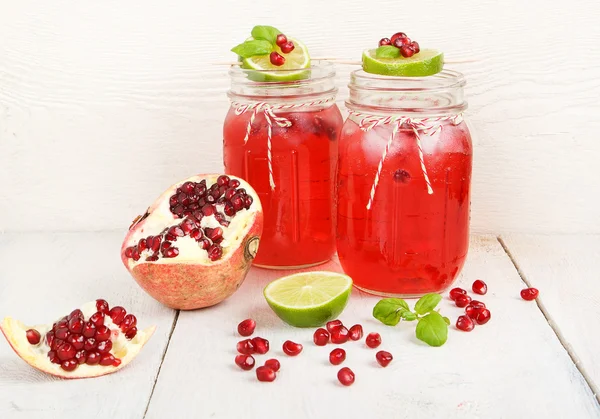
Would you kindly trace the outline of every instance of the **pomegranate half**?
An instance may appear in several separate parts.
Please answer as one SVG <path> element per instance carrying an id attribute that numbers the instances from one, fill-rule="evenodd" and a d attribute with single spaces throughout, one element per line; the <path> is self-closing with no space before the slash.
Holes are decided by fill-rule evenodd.
<path id="1" fill-rule="evenodd" d="M 263 225 L 263 217 L 261 203 L 256 193 L 248 183 L 238 177 L 216 174 L 203 174 L 191 177 L 171 186 L 149 207 L 145 214 L 136 218 L 130 228 L 121 248 L 122 261 L 140 286 L 155 299 L 171 308 L 187 310 L 211 306 L 224 300 L 236 291 L 243 281 L 256 254 Z"/>
<path id="2" fill-rule="evenodd" d="M 135 316 L 127 313 L 123 307 L 117 306 L 110 311 L 105 299 L 87 303 L 51 324 L 28 326 L 10 317 L 6 317 L 0 325 L 0 329 L 15 352 L 32 367 L 49 374 L 68 379 L 97 377 L 115 372 L 124 367 L 134 359 L 155 331 L 154 325 L 142 331 L 137 329 L 137 320 Z"/>

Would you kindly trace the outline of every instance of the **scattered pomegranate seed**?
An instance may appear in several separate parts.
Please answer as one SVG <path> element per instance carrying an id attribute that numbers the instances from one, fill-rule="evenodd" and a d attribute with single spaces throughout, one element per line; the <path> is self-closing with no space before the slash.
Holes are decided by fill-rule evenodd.
<path id="1" fill-rule="evenodd" d="M 257 354 L 266 354 L 269 350 L 269 342 L 268 340 L 261 337 L 256 337 L 251 340 L 254 350 Z"/>
<path id="2" fill-rule="evenodd" d="M 393 34 L 390 41 L 391 41 L 392 44 L 396 39 L 401 38 L 407 38 L 407 36 L 406 34 L 402 32 L 400 32 Z"/>
<path id="3" fill-rule="evenodd" d="M 318 328 L 314 333 L 313 338 L 315 345 L 320 346 L 325 346 L 329 341 L 330 335 L 328 331 L 322 328 Z"/>
<path id="4" fill-rule="evenodd" d="M 280 46 L 281 51 L 286 54 L 288 54 L 294 50 L 295 46 L 293 42 L 291 41 L 289 41 L 284 44 Z"/>
<path id="5" fill-rule="evenodd" d="M 471 306 L 477 309 L 483 308 L 487 308 L 486 307 L 485 303 L 482 302 L 477 300 L 473 300 L 468 304 Z"/>
<path id="6" fill-rule="evenodd" d="M 125 309 L 123 307 L 119 306 L 115 306 L 109 311 L 109 315 L 114 323 L 119 326 L 127 314 Z"/>
<path id="7" fill-rule="evenodd" d="M 349 337 L 351 340 L 356 341 L 360 340 L 363 336 L 363 329 L 361 325 L 360 324 L 356 324 L 349 329 Z"/>
<path id="8" fill-rule="evenodd" d="M 269 368 L 271 368 L 274 372 L 278 372 L 280 368 L 280 362 L 276 359 L 268 359 L 265 363 L 264 365 Z"/>
<path id="9" fill-rule="evenodd" d="M 290 356 L 296 356 L 302 351 L 303 347 L 301 344 L 288 340 L 286 341 L 285 341 L 282 347 L 284 353 Z"/>
<path id="10" fill-rule="evenodd" d="M 283 34 L 278 34 L 276 38 L 276 45 L 280 47 L 286 43 L 288 42 L 287 37 Z"/>
<path id="11" fill-rule="evenodd" d="M 26 331 L 26 337 L 28 341 L 31 345 L 36 345 L 40 343 L 41 337 L 40 333 L 36 330 L 34 329 L 30 329 Z"/>
<path id="12" fill-rule="evenodd" d="M 332 333 L 334 329 L 335 329 L 344 325 L 343 324 L 340 320 L 335 319 L 337 320 L 333 320 L 326 323 L 326 328 L 329 333 Z"/>
<path id="13" fill-rule="evenodd" d="M 379 346 L 382 342 L 380 334 L 374 332 L 367 334 L 366 341 L 366 345 L 371 348 L 375 348 Z"/>
<path id="14" fill-rule="evenodd" d="M 250 370 L 254 367 L 255 363 L 255 359 L 250 355 L 240 354 L 235 357 L 235 362 L 241 369 L 246 370 Z"/>
<path id="15" fill-rule="evenodd" d="M 330 353 L 329 358 L 330 363 L 334 365 L 338 365 L 342 363 L 346 358 L 346 354 L 345 350 L 340 348 L 335 348 L 337 349 L 333 349 Z"/>
<path id="16" fill-rule="evenodd" d="M 485 309 L 479 309 L 475 315 L 475 321 L 478 325 L 482 325 L 487 323 L 490 319 L 491 317 L 491 313 L 488 309 L 484 308 Z"/>
<path id="17" fill-rule="evenodd" d="M 393 357 L 391 353 L 386 351 L 378 351 L 376 354 L 376 359 L 379 364 L 383 367 L 387 367 L 389 364 L 393 359 Z"/>
<path id="18" fill-rule="evenodd" d="M 485 295 L 487 292 L 487 286 L 485 282 L 481 280 L 477 279 L 479 280 L 474 281 L 472 285 L 472 289 L 474 293 L 481 295 Z"/>
<path id="19" fill-rule="evenodd" d="M 239 323 L 237 329 L 239 334 L 246 337 L 252 335 L 254 332 L 256 326 L 256 322 L 252 319 L 246 319 Z"/>
<path id="20" fill-rule="evenodd" d="M 521 290 L 520 294 L 522 299 L 529 301 L 535 300 L 538 296 L 539 294 L 539 290 L 535 288 L 528 288 Z"/>
<path id="21" fill-rule="evenodd" d="M 465 308 L 465 312 L 468 317 L 472 319 L 474 319 L 476 315 L 476 314 L 479 310 L 479 308 L 476 308 L 470 304 Z"/>
<path id="22" fill-rule="evenodd" d="M 274 370 L 266 366 L 261 366 L 256 369 L 256 375 L 258 380 L 262 382 L 271 382 L 275 380 L 276 376 L 276 374 Z"/>
<path id="23" fill-rule="evenodd" d="M 391 45 L 391 40 L 388 38 L 383 38 L 379 41 L 378 45 L 380 46 Z"/>
<path id="24" fill-rule="evenodd" d="M 252 340 L 250 339 L 246 339 L 238 342 L 236 347 L 238 352 L 242 354 L 249 355 L 255 353 L 255 348 Z"/>
<path id="25" fill-rule="evenodd" d="M 460 316 L 459 316 L 456 322 L 456 328 L 463 331 L 468 332 L 472 331 L 474 329 L 475 325 L 472 319 L 467 315 L 462 315 Z"/>
<path id="26" fill-rule="evenodd" d="M 340 383 L 345 386 L 349 386 L 353 384 L 355 380 L 355 375 L 351 369 L 347 367 L 344 367 L 338 371 L 337 376 Z"/>
<path id="27" fill-rule="evenodd" d="M 449 298 L 454 301 L 460 296 L 462 295 L 466 295 L 467 293 L 467 291 L 461 288 L 459 288 L 457 287 L 450 290 L 449 294 Z"/>
<path id="28" fill-rule="evenodd" d="M 414 51 L 409 45 L 402 45 L 400 48 L 400 52 L 403 57 L 408 58 L 414 55 L 415 52 Z"/>
<path id="29" fill-rule="evenodd" d="M 349 339 L 349 332 L 347 328 L 343 326 L 339 326 L 332 331 L 331 336 L 331 342 L 335 344 L 341 344 L 346 343 Z"/>
<path id="30" fill-rule="evenodd" d="M 275 51 L 272 51 L 270 55 L 270 61 L 273 65 L 278 66 L 282 66 L 284 63 L 285 65 L 285 58 Z"/>
<path id="31" fill-rule="evenodd" d="M 462 295 L 458 297 L 457 298 L 455 301 L 456 306 L 462 308 L 466 307 L 472 300 L 472 299 L 470 296 L 466 295 Z"/>

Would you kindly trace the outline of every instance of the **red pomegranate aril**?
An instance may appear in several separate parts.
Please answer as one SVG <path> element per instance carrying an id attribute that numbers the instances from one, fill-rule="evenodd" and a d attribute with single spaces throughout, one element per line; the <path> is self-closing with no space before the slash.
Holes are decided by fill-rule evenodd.
<path id="1" fill-rule="evenodd" d="M 74 318 L 79 318 L 83 320 L 84 318 L 83 312 L 79 309 L 75 309 L 68 315 L 67 319 L 70 320 Z"/>
<path id="2" fill-rule="evenodd" d="M 331 351 L 329 355 L 329 359 L 330 363 L 334 365 L 338 365 L 342 363 L 346 358 L 346 354 L 345 350 L 340 348 L 336 348 Z"/>
<path id="3" fill-rule="evenodd" d="M 97 329 L 96 325 L 90 321 L 86 322 L 83 328 L 82 335 L 86 338 L 90 338 L 95 336 Z"/>
<path id="4" fill-rule="evenodd" d="M 380 334 L 373 332 L 368 334 L 365 341 L 367 346 L 371 348 L 375 348 L 379 346 L 382 342 Z"/>
<path id="5" fill-rule="evenodd" d="M 343 322 L 342 324 L 341 320 L 335 319 L 337 320 L 333 320 L 326 323 L 326 327 L 328 332 L 332 334 L 333 330 L 339 327 L 343 326 Z"/>
<path id="6" fill-rule="evenodd" d="M 84 344 L 85 340 L 84 336 L 83 336 L 79 334 L 73 334 L 69 335 L 66 341 L 67 342 L 73 346 L 78 351 L 84 348 Z"/>
<path id="7" fill-rule="evenodd" d="M 51 346 L 51 350 L 56 350 L 65 343 L 65 341 L 61 339 L 55 338 L 53 341 Z"/>
<path id="8" fill-rule="evenodd" d="M 105 316 L 104 313 L 100 312 L 97 312 L 90 316 L 89 322 L 90 322 L 96 326 L 101 326 L 104 324 L 104 320 Z M 84 329 L 85 331 L 85 327 L 84 325 Z"/>
<path id="9" fill-rule="evenodd" d="M 491 313 L 488 309 L 484 308 L 477 311 L 477 312 L 474 319 L 477 324 L 480 325 L 486 324 L 490 319 L 491 317 Z"/>
<path id="10" fill-rule="evenodd" d="M 86 362 L 87 356 L 87 352 L 84 350 L 80 350 L 75 354 L 74 358 L 77 362 L 79 364 L 83 364 Z"/>
<path id="11" fill-rule="evenodd" d="M 104 325 L 97 328 L 94 338 L 99 342 L 108 340 L 110 337 L 111 333 L 110 329 L 106 326 Z"/>
<path id="12" fill-rule="evenodd" d="M 393 357 L 391 353 L 386 351 L 380 351 L 376 353 L 376 359 L 379 364 L 383 367 L 387 367 L 389 364 L 393 359 Z"/>
<path id="13" fill-rule="evenodd" d="M 191 194 L 194 192 L 195 186 L 192 182 L 189 181 L 182 184 L 179 189 L 183 192 L 187 194 Z"/>
<path id="14" fill-rule="evenodd" d="M 265 362 L 264 366 L 265 366 L 272 369 L 274 372 L 278 372 L 280 368 L 280 362 L 276 359 L 269 359 Z"/>
<path id="15" fill-rule="evenodd" d="M 198 243 L 201 248 L 205 250 L 209 249 L 211 245 L 211 241 L 205 238 L 201 238 L 203 239 L 198 240 Z"/>
<path id="16" fill-rule="evenodd" d="M 89 338 L 84 341 L 84 350 L 89 351 L 96 349 L 97 343 L 96 339 L 92 338 Z"/>
<path id="17" fill-rule="evenodd" d="M 255 353 L 260 354 L 266 354 L 269 350 L 269 342 L 268 340 L 261 337 L 256 337 L 251 340 Z"/>
<path id="18" fill-rule="evenodd" d="M 455 301 L 456 306 L 462 308 L 466 307 L 472 300 L 472 299 L 470 296 L 466 295 L 462 295 L 458 297 L 457 298 Z"/>
<path id="19" fill-rule="evenodd" d="M 139 252 L 141 252 L 147 249 L 147 243 L 145 238 L 141 238 L 138 243 L 137 247 Z"/>
<path id="20" fill-rule="evenodd" d="M 289 340 L 288 340 L 286 341 L 285 341 L 282 347 L 284 353 L 289 356 L 296 356 L 302 351 L 303 347 L 303 345 L 294 342 Z"/>
<path id="21" fill-rule="evenodd" d="M 207 249 L 209 260 L 214 261 L 219 260 L 222 256 L 222 248 L 217 244 L 213 244 Z"/>
<path id="22" fill-rule="evenodd" d="M 133 254 L 136 249 L 133 247 L 127 247 L 124 252 L 125 256 L 128 258 L 132 258 L 133 256 Z"/>
<path id="23" fill-rule="evenodd" d="M 136 249 L 135 248 L 132 254 L 132 258 L 134 261 L 138 261 L 140 259 L 140 255 L 138 250 Z"/>
<path id="24" fill-rule="evenodd" d="M 463 331 L 468 332 L 472 331 L 474 329 L 475 325 L 472 319 L 472 318 L 467 315 L 463 315 L 459 316 L 456 322 L 456 328 Z"/>
<path id="25" fill-rule="evenodd" d="M 134 326 L 134 327 L 129 328 L 125 333 L 125 337 L 130 340 L 134 338 L 136 336 L 137 332 L 137 327 Z"/>
<path id="26" fill-rule="evenodd" d="M 123 307 L 119 306 L 115 306 L 110 310 L 109 315 L 112 320 L 116 325 L 120 325 L 123 320 L 127 314 L 125 309 Z"/>
<path id="27" fill-rule="evenodd" d="M 96 302 L 96 307 L 97 311 L 102 313 L 104 314 L 108 314 L 109 312 L 109 305 L 107 301 L 103 299 L 97 299 Z"/>
<path id="28" fill-rule="evenodd" d="M 231 179 L 226 175 L 222 175 L 217 178 L 217 185 L 222 186 L 227 186 L 229 183 Z"/>
<path id="29" fill-rule="evenodd" d="M 54 332 L 52 330 L 48 332 L 47 331 L 46 338 L 46 343 L 50 348 L 53 344 L 53 342 L 55 338 Z"/>
<path id="30" fill-rule="evenodd" d="M 225 192 L 224 196 L 227 201 L 231 199 L 235 194 L 236 193 L 236 189 L 234 188 L 228 188 Z"/>
<path id="31" fill-rule="evenodd" d="M 241 369 L 246 370 L 250 370 L 254 367 L 255 363 L 255 359 L 250 355 L 240 354 L 235 357 L 235 362 Z"/>
<path id="32" fill-rule="evenodd" d="M 342 344 L 347 342 L 349 338 L 349 332 L 347 328 L 343 326 L 340 326 L 336 328 L 331 332 L 331 342 L 335 344 Z"/>
<path id="33" fill-rule="evenodd" d="M 255 353 L 255 348 L 253 343 L 251 339 L 246 339 L 239 342 L 238 342 L 236 347 L 238 352 L 242 354 L 249 355 Z"/>
<path id="34" fill-rule="evenodd" d="M 69 360 L 64 360 L 61 364 L 61 368 L 66 371 L 69 372 L 73 371 L 77 368 L 78 364 L 77 360 L 73 359 L 67 359 Z"/>
<path id="35" fill-rule="evenodd" d="M 238 192 L 231 199 L 230 201 L 235 211 L 239 211 L 244 208 L 245 204 L 245 198 Z"/>
<path id="36" fill-rule="evenodd" d="M 403 57 L 407 58 L 412 57 L 415 53 L 413 49 L 408 45 L 402 45 L 400 48 L 400 52 Z"/>
<path id="37" fill-rule="evenodd" d="M 51 363 L 60 364 L 61 362 L 57 355 L 55 350 L 50 350 L 47 355 Z"/>
<path id="38" fill-rule="evenodd" d="M 194 229 L 189 232 L 189 236 L 195 240 L 201 239 L 203 236 L 202 230 L 197 228 Z"/>
<path id="39" fill-rule="evenodd" d="M 220 243 L 223 239 L 223 229 L 219 227 L 213 228 L 207 228 L 209 227 L 205 228 L 205 233 L 208 238 L 215 243 Z"/>
<path id="40" fill-rule="evenodd" d="M 391 40 L 388 38 L 383 38 L 379 41 L 378 46 L 392 45 L 391 44 Z"/>
<path id="41" fill-rule="evenodd" d="M 247 195 L 244 199 L 245 204 L 245 208 L 248 209 L 250 208 L 253 202 L 253 200 L 252 196 Z"/>
<path id="42" fill-rule="evenodd" d="M 270 63 L 276 66 L 283 66 L 281 65 L 285 64 L 285 58 L 275 51 L 272 51 L 270 55 Z"/>
<path id="43" fill-rule="evenodd" d="M 135 327 L 137 324 L 137 320 L 135 316 L 131 314 L 127 314 L 123 320 L 123 321 L 120 326 L 121 331 L 125 332 L 131 328 L 131 327 Z"/>
<path id="44" fill-rule="evenodd" d="M 532 288 L 528 288 L 521 290 L 520 294 L 522 299 L 529 301 L 535 300 L 538 296 L 539 294 L 539 290 L 535 288 L 531 287 Z"/>
<path id="45" fill-rule="evenodd" d="M 97 348 L 96 347 L 98 353 L 102 354 L 110 352 L 113 346 L 112 341 L 108 340 L 104 341 L 102 341 L 98 343 Z"/>
<path id="46" fill-rule="evenodd" d="M 56 323 L 56 326 L 53 326 L 53 328 L 68 328 L 68 320 L 66 316 L 65 316 Z"/>
<path id="47" fill-rule="evenodd" d="M 356 324 L 349 329 L 349 337 L 351 340 L 356 341 L 360 340 L 363 336 L 363 329 L 361 325 L 360 324 Z"/>
<path id="48" fill-rule="evenodd" d="M 169 234 L 176 237 L 184 237 L 185 235 L 185 233 L 181 227 L 177 226 L 173 226 L 169 228 L 168 233 Z"/>
<path id="49" fill-rule="evenodd" d="M 355 375 L 351 369 L 347 367 L 343 367 L 345 368 L 340 369 L 337 374 L 338 380 L 341 384 L 345 386 L 349 386 L 353 384 L 355 380 Z"/>
<path id="50" fill-rule="evenodd" d="M 229 183 L 229 187 L 234 188 L 236 188 L 240 186 L 240 181 L 237 179 L 232 179 Z"/>
<path id="51" fill-rule="evenodd" d="M 462 295 L 466 295 L 467 293 L 467 291 L 461 288 L 459 288 L 457 287 L 450 290 L 449 294 L 449 298 L 454 301 L 460 296 Z"/>
<path id="52" fill-rule="evenodd" d="M 262 382 L 271 382 L 275 380 L 276 376 L 276 374 L 274 370 L 266 366 L 261 366 L 256 369 L 256 375 L 258 380 Z"/>
<path id="53" fill-rule="evenodd" d="M 314 332 L 313 337 L 313 342 L 318 346 L 325 346 L 329 341 L 330 335 L 328 331 L 322 328 L 319 328 Z"/>
<path id="54" fill-rule="evenodd" d="M 183 234 L 189 234 L 196 226 L 195 222 L 194 222 L 189 218 L 183 221 L 180 225 L 181 230 L 185 233 Z"/>
<path id="55" fill-rule="evenodd" d="M 288 43 L 287 37 L 283 34 L 278 34 L 276 38 L 276 45 L 280 47 L 286 43 L 287 41 Z"/>
<path id="56" fill-rule="evenodd" d="M 163 257 L 168 258 L 172 258 L 176 257 L 179 253 L 179 249 L 174 247 L 170 247 L 163 252 Z"/>
<path id="57" fill-rule="evenodd" d="M 201 210 L 204 216 L 209 216 L 214 214 L 215 212 L 215 208 L 212 204 L 208 203 L 207 204 L 203 206 Z"/>
<path id="58" fill-rule="evenodd" d="M 416 54 L 420 52 L 420 47 L 418 43 L 419 42 L 413 41 L 410 44 L 410 46 Z"/>
<path id="59" fill-rule="evenodd" d="M 101 355 L 99 353 L 95 352 L 90 352 L 87 354 L 86 363 L 86 364 L 91 365 L 95 365 L 99 363 Z"/>
<path id="60" fill-rule="evenodd" d="M 482 308 L 486 308 L 486 307 L 485 303 L 482 302 L 477 300 L 473 300 L 468 304 L 471 306 L 478 309 Z"/>
<path id="61" fill-rule="evenodd" d="M 487 292 L 487 286 L 485 282 L 481 280 L 477 279 L 479 280 L 474 281 L 472 285 L 472 289 L 474 293 L 481 295 L 485 295 Z"/>
<path id="62" fill-rule="evenodd" d="M 253 334 L 256 326 L 256 322 L 252 319 L 246 319 L 239 323 L 237 327 L 237 330 L 240 335 L 245 337 L 249 336 Z"/>
<path id="63" fill-rule="evenodd" d="M 403 47 L 405 47 L 410 48 L 411 40 L 408 38 L 399 38 L 394 41 L 393 41 L 392 45 L 400 49 Z"/>
<path id="64" fill-rule="evenodd" d="M 63 343 L 56 351 L 58 358 L 62 361 L 64 361 L 70 359 L 74 357 L 76 352 L 75 348 L 70 344 L 68 343 Z"/>
<path id="65" fill-rule="evenodd" d="M 113 366 L 116 360 L 114 356 L 115 355 L 113 355 L 109 353 L 105 353 L 100 355 L 100 357 L 99 364 L 105 366 Z M 116 365 L 120 364 L 120 362 Z"/>
<path id="66" fill-rule="evenodd" d="M 288 42 L 281 46 L 280 47 L 281 51 L 286 54 L 287 54 L 293 51 L 295 47 L 294 43 L 292 41 L 288 41 Z"/>
<path id="67" fill-rule="evenodd" d="M 75 317 L 70 320 L 69 321 L 69 330 L 70 332 L 79 334 L 82 333 L 84 326 L 84 322 L 81 318 L 77 317 Z"/>
<path id="68" fill-rule="evenodd" d="M 398 32 L 393 35 L 392 36 L 390 40 L 392 44 L 393 44 L 396 39 L 403 38 L 407 38 L 407 36 L 406 34 L 402 32 Z"/>
<path id="69" fill-rule="evenodd" d="M 475 307 L 470 304 L 465 308 L 465 313 L 469 318 L 474 319 L 476 315 L 476 313 L 481 309 L 476 307 Z"/>
<path id="70" fill-rule="evenodd" d="M 40 333 L 36 330 L 34 329 L 30 329 L 26 331 L 26 337 L 28 341 L 31 345 L 36 345 L 40 343 L 41 337 Z"/>
<path id="71" fill-rule="evenodd" d="M 66 339 L 69 333 L 68 327 L 57 327 L 59 328 L 55 329 L 55 337 L 59 339 L 64 340 Z"/>
<path id="72" fill-rule="evenodd" d="M 164 241 L 161 245 L 161 252 L 163 252 L 163 253 L 172 246 L 172 243 L 169 241 Z"/>

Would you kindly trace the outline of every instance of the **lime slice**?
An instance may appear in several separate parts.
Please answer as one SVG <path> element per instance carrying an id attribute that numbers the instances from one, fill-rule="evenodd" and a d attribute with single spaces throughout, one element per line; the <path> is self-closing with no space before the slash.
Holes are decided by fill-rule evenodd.
<path id="1" fill-rule="evenodd" d="M 269 305 L 281 319 L 292 326 L 301 327 L 317 327 L 339 316 L 347 304 L 352 288 L 352 280 L 349 276 L 339 273 L 323 271 L 315 271 L 295 274 L 283 277 L 270 283 L 264 290 L 264 295 Z"/>
<path id="2" fill-rule="evenodd" d="M 310 57 L 307 49 L 305 45 L 296 39 L 288 38 L 288 40 L 293 42 L 295 46 L 294 50 L 285 55 L 278 46 L 275 46 L 275 51 L 282 55 L 285 59 L 285 63 L 281 66 L 274 66 L 270 61 L 269 55 L 265 55 L 255 56 L 243 59 L 241 67 L 247 69 L 257 70 L 260 72 L 249 72 L 248 77 L 255 81 L 272 81 L 281 82 L 305 79 L 310 77 L 310 70 L 305 70 L 310 67 Z"/>
<path id="3" fill-rule="evenodd" d="M 442 71 L 444 62 L 443 53 L 439 51 L 431 49 L 425 49 L 414 55 L 408 58 L 401 57 L 397 58 L 376 58 L 375 49 L 364 51 L 362 56 L 363 66 L 365 72 L 389 76 L 421 77 L 433 75 Z"/>

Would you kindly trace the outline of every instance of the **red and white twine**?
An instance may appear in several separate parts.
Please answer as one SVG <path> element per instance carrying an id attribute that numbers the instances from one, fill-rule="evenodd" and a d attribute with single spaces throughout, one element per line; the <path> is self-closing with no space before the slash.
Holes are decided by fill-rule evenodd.
<path id="1" fill-rule="evenodd" d="M 411 129 L 414 133 L 419 156 L 421 169 L 426 183 L 428 194 L 433 194 L 433 191 L 425 163 L 419 130 L 426 135 L 431 136 L 441 131 L 443 122 L 449 121 L 454 125 L 459 125 L 462 121 L 462 114 L 433 118 L 412 118 L 404 116 L 389 116 L 385 117 L 360 113 L 350 110 L 349 113 L 355 117 L 360 118 L 359 125 L 360 129 L 366 132 L 378 126 L 385 125 L 393 125 L 392 133 L 383 151 L 371 190 L 369 200 L 366 208 L 369 209 L 372 207 L 376 190 L 381 174 L 384 162 L 391 147 L 394 139 L 399 130 L 403 128 Z"/>
<path id="2" fill-rule="evenodd" d="M 288 128 L 292 126 L 292 122 L 285 117 L 277 116 L 275 112 L 290 111 L 298 108 L 307 107 L 312 107 L 327 104 L 336 100 L 333 97 L 325 99 L 317 100 L 311 102 L 290 104 L 276 105 L 270 104 L 266 102 L 246 103 L 240 103 L 236 102 L 232 103 L 232 107 L 235 107 L 235 115 L 241 115 L 248 111 L 252 112 L 248 123 L 244 140 L 245 145 L 249 139 L 254 121 L 259 112 L 263 112 L 267 125 L 267 159 L 269 175 L 269 181 L 271 189 L 274 190 L 275 186 L 273 171 L 272 156 L 272 133 L 273 123 L 282 128 Z"/>

